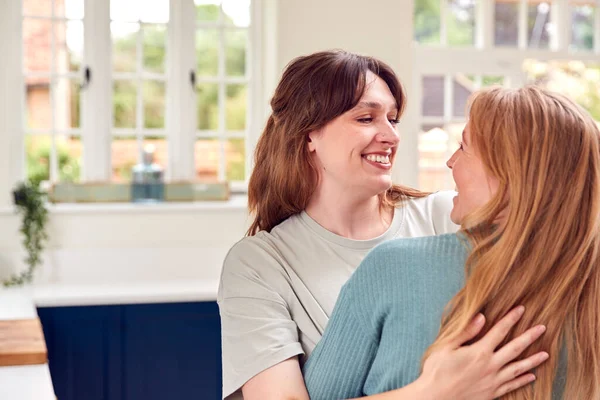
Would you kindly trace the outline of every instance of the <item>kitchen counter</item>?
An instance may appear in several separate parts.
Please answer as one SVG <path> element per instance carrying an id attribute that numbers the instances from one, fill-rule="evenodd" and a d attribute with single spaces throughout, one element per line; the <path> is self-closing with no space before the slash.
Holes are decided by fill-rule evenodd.
<path id="1" fill-rule="evenodd" d="M 138 283 L 86 284 L 50 284 L 36 285 L 31 289 L 32 297 L 34 304 L 39 307 L 74 306 L 154 303 L 195 302 L 216 301 L 219 280 L 188 280 L 184 281 L 150 282 Z"/>
<path id="2" fill-rule="evenodd" d="M 47 364 L 19 366 L 0 367 L 0 399 L 15 400 L 55 400 L 54 392 L 48 365 Z M 0 289 L 0 320 L 29 319 L 38 317 L 31 295 L 31 290 L 26 288 L 24 289 Z"/>

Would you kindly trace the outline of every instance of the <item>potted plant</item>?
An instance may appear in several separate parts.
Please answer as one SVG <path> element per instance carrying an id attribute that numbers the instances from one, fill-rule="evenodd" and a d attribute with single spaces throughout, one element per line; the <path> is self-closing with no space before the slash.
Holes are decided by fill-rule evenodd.
<path id="1" fill-rule="evenodd" d="M 21 224 L 20 231 L 23 237 L 23 245 L 27 254 L 25 260 L 27 267 L 24 271 L 13 275 L 2 283 L 5 286 L 19 286 L 31 282 L 36 268 L 42 261 L 42 252 L 48 237 L 46 230 L 46 225 L 48 217 L 48 211 L 46 207 L 46 193 L 39 189 L 39 184 L 28 181 L 27 182 L 19 183 L 13 192 L 14 202 L 17 209 L 17 213 L 21 216 Z"/>

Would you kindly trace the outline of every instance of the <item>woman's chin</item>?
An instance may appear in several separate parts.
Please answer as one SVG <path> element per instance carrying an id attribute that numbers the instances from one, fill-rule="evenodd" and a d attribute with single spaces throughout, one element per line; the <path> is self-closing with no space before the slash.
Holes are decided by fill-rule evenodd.
<path id="1" fill-rule="evenodd" d="M 456 207 L 454 207 L 451 212 L 450 214 L 450 218 L 453 223 L 457 225 L 460 225 L 462 221 L 462 219 Z"/>

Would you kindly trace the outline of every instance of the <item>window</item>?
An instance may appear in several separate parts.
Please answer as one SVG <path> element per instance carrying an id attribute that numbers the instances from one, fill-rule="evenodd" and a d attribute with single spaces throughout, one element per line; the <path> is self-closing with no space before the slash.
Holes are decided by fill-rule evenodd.
<path id="1" fill-rule="evenodd" d="M 25 135 L 26 175 L 36 181 L 102 181 L 129 182 L 132 167 L 141 160 L 143 149 L 154 148 L 154 161 L 163 167 L 168 180 L 228 180 L 237 188 L 244 188 L 247 174 L 248 135 L 253 124 L 250 115 L 253 84 L 252 66 L 256 67 L 253 43 L 255 32 L 251 19 L 253 7 L 259 7 L 249 0 L 107 0 L 101 1 L 69 0 L 21 0 L 23 13 L 23 73 L 26 93 L 24 105 L 23 131 Z"/>
<path id="2" fill-rule="evenodd" d="M 81 106 L 80 89 L 80 73 L 83 61 L 83 0 L 58 0 L 46 1 L 24 0 L 22 5 L 23 15 L 22 33 L 23 47 L 23 70 L 25 87 L 23 129 L 25 135 L 26 157 L 26 169 L 28 177 L 35 182 L 48 181 L 77 181 L 81 178 L 82 136 L 80 113 Z"/>
<path id="3" fill-rule="evenodd" d="M 248 65 L 250 13 L 250 0 L 224 0 L 221 4 L 214 0 L 195 0 L 196 8 L 196 38 L 198 114 L 195 150 L 197 162 L 196 171 L 198 178 L 226 179 L 232 181 L 244 181 L 246 173 L 245 140 L 248 127 L 248 94 L 251 72 Z"/>
<path id="4" fill-rule="evenodd" d="M 113 119 L 112 158 L 112 180 L 130 181 L 132 167 L 138 162 L 142 149 L 150 145 L 154 150 L 154 162 L 167 169 L 168 148 L 165 133 L 166 93 L 166 84 L 167 24 L 169 20 L 169 4 L 168 0 L 150 2 L 110 0 L 110 23 L 112 50 L 112 95 Z"/>
<path id="5" fill-rule="evenodd" d="M 517 87 L 527 83 L 540 85 L 567 95 L 587 109 L 596 120 L 600 119 L 600 0 L 415 0 L 414 33 L 415 43 L 415 68 L 417 72 L 416 93 L 421 104 L 418 121 L 419 183 L 421 190 L 453 189 L 454 184 L 445 163 L 458 146 L 458 139 L 466 122 L 465 109 L 469 95 L 478 88 L 494 84 Z"/>

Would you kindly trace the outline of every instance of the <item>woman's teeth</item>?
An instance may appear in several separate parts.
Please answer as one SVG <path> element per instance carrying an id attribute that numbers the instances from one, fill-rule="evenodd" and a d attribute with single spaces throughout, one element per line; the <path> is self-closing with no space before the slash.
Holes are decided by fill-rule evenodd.
<path id="1" fill-rule="evenodd" d="M 387 155 L 380 155 L 370 154 L 365 156 L 366 159 L 373 162 L 376 162 L 384 164 L 388 164 L 390 163 L 389 156 Z"/>

